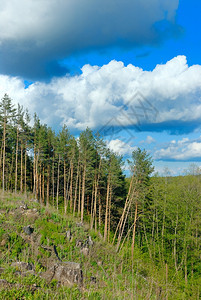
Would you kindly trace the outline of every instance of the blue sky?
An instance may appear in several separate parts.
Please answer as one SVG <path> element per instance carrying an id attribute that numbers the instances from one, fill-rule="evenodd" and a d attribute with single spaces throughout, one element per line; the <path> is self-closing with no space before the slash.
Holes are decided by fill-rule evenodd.
<path id="1" fill-rule="evenodd" d="M 32 114 L 36 111 L 41 120 L 57 130 L 65 123 L 75 135 L 88 126 L 95 132 L 101 131 L 105 136 L 111 149 L 127 157 L 139 146 L 148 150 L 154 159 L 155 168 L 161 175 L 164 171 L 164 167 L 168 167 L 172 175 L 183 174 L 192 162 L 201 167 L 201 132 L 200 128 L 201 110 L 201 2 L 197 0 L 188 1 L 184 0 L 107 0 L 98 1 L 82 0 L 68 0 L 53 1 L 40 0 L 40 6 L 37 1 L 13 0 L 1 0 L 0 11 L 0 91 L 2 96 L 7 92 L 16 103 L 19 102 L 29 109 Z"/>

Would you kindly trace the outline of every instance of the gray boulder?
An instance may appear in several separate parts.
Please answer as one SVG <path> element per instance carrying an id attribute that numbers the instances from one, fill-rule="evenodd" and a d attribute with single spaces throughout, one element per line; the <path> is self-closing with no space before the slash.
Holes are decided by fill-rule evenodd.
<path id="1" fill-rule="evenodd" d="M 83 282 L 83 276 L 80 264 L 79 263 L 71 262 L 61 262 L 63 263 L 56 264 L 51 267 L 51 268 L 41 275 L 41 276 L 49 282 L 50 282 L 54 279 L 58 281 L 64 286 L 71 286 L 75 284 L 82 286 Z"/>
<path id="2" fill-rule="evenodd" d="M 72 237 L 72 234 L 70 230 L 67 230 L 66 233 L 66 237 L 68 241 L 71 241 Z"/>
<path id="3" fill-rule="evenodd" d="M 27 235 L 31 235 L 33 233 L 34 229 L 29 225 L 27 227 L 26 225 L 23 229 L 23 230 Z"/>
<path id="4" fill-rule="evenodd" d="M 14 262 L 10 265 L 17 268 L 22 271 L 24 271 L 33 270 L 33 266 L 32 264 L 19 261 L 18 262 Z"/>

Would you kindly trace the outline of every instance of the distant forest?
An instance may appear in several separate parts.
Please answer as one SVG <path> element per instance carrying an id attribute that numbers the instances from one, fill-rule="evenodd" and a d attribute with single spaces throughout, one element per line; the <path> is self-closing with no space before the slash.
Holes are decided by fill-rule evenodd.
<path id="1" fill-rule="evenodd" d="M 126 178 L 123 172 L 123 159 L 108 148 L 106 142 L 98 135 L 94 136 L 92 131 L 88 128 L 81 132 L 78 139 L 72 136 L 65 124 L 57 135 L 52 128 L 42 123 L 36 114 L 34 118 L 33 126 L 31 126 L 29 112 L 19 105 L 15 107 L 6 93 L 0 102 L 0 135 L 1 139 L 0 162 L 0 189 L 9 191 L 25 193 L 33 193 L 35 198 L 42 204 L 48 206 L 53 206 L 65 214 L 70 213 L 84 221 L 89 222 L 90 228 L 100 232 L 104 240 L 115 245 L 117 251 L 124 251 L 129 253 L 132 261 L 139 257 L 150 259 L 155 265 L 156 269 L 162 269 L 167 280 L 177 281 L 181 288 L 188 289 L 190 295 L 197 295 L 201 284 L 201 176 L 190 175 L 175 177 L 160 177 L 156 175 L 152 176 L 154 169 L 152 165 L 152 160 L 147 151 L 139 148 L 133 152 L 129 163 L 132 177 Z"/>

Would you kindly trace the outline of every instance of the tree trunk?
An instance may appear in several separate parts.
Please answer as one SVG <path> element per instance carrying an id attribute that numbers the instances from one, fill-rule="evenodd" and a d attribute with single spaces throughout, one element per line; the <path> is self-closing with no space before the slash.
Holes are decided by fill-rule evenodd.
<path id="1" fill-rule="evenodd" d="M 15 167 L 15 194 L 17 191 L 17 180 L 18 166 L 18 146 L 19 134 L 19 130 L 17 127 L 17 132 L 16 147 L 16 152 Z"/>
<path id="2" fill-rule="evenodd" d="M 42 201 L 44 205 L 45 202 L 45 175 L 44 164 L 43 166 L 43 171 L 42 186 Z"/>
<path id="3" fill-rule="evenodd" d="M 71 160 L 70 167 L 71 171 L 70 184 L 70 212 L 72 212 L 73 202 L 73 178 L 74 166 L 72 161 Z"/>
<path id="4" fill-rule="evenodd" d="M 112 189 L 110 186 L 110 191 L 109 202 L 108 217 L 108 243 L 109 241 L 110 235 L 110 231 L 111 217 L 111 205 L 112 193 Z"/>
<path id="5" fill-rule="evenodd" d="M 24 170 L 24 191 L 26 195 L 27 189 L 27 162 L 26 147 L 26 141 L 25 143 L 25 155 Z"/>
<path id="6" fill-rule="evenodd" d="M 20 190 L 22 194 L 23 192 L 23 145 L 21 142 L 21 175 L 20 186 Z"/>
<path id="7" fill-rule="evenodd" d="M 78 202 L 78 216 L 80 216 L 81 210 L 81 174 L 79 174 L 79 187 Z"/>
<path id="8" fill-rule="evenodd" d="M 42 174 L 41 165 L 40 163 L 39 172 L 40 172 L 39 175 L 39 190 L 40 204 L 42 204 Z"/>
<path id="9" fill-rule="evenodd" d="M 53 205 L 54 208 L 54 199 L 55 201 L 54 196 L 55 198 L 54 194 L 55 190 L 54 192 L 54 157 L 53 155 L 52 168 L 52 191 Z"/>
<path id="10" fill-rule="evenodd" d="M 5 156 L 6 140 L 6 121 L 4 121 L 3 137 L 3 168 L 2 179 L 2 183 L 3 193 L 5 189 Z"/>
<path id="11" fill-rule="evenodd" d="M 136 225 L 138 210 L 138 204 L 136 200 L 135 207 L 135 214 L 134 219 L 133 232 L 132 243 L 131 250 L 132 262 L 134 258 L 134 249 L 135 241 L 136 229 Z"/>
<path id="12" fill-rule="evenodd" d="M 93 183 L 92 192 L 91 207 L 91 217 L 90 224 L 91 222 L 90 228 L 93 229 L 93 225 L 94 215 L 94 187 L 96 184 L 96 178 Z"/>
<path id="13" fill-rule="evenodd" d="M 66 166 L 65 157 L 64 159 L 64 211 L 66 215 L 67 211 L 67 206 L 66 199 L 67 201 L 66 188 Z"/>
<path id="14" fill-rule="evenodd" d="M 113 245 L 118 231 L 118 229 L 120 233 L 121 231 L 121 230 L 125 216 L 126 210 L 127 212 L 128 205 L 130 201 L 129 199 L 130 199 L 131 190 L 132 188 L 133 180 L 134 176 L 132 176 L 130 184 L 128 193 L 124 207 L 123 212 L 122 214 L 119 222 L 116 229 L 113 240 Z"/>
<path id="15" fill-rule="evenodd" d="M 99 230 L 101 226 L 102 209 L 102 206 L 101 201 L 100 190 L 99 192 Z"/>
<path id="16" fill-rule="evenodd" d="M 59 179 L 60 174 L 59 176 L 60 161 L 60 153 L 59 156 L 58 166 L 57 175 L 57 209 L 58 211 L 59 203 L 59 185 L 60 177 Z"/>
<path id="17" fill-rule="evenodd" d="M 81 207 L 81 222 L 83 222 L 84 212 L 84 208 L 85 192 L 85 185 L 86 169 L 86 165 L 84 165 L 83 175 L 82 186 L 82 192 Z"/>
<path id="18" fill-rule="evenodd" d="M 46 199 L 46 206 L 49 207 L 49 199 L 50 185 L 50 166 L 48 162 L 47 173 L 47 187 L 46 196 L 47 194 Z"/>
<path id="19" fill-rule="evenodd" d="M 34 143 L 34 155 L 33 170 L 33 191 L 35 198 L 36 196 L 36 147 Z"/>
<path id="20" fill-rule="evenodd" d="M 108 220 L 108 213 L 109 201 L 110 185 L 110 173 L 108 177 L 107 188 L 106 203 L 105 216 L 105 220 L 104 235 L 104 241 L 106 241 L 107 237 Z"/>
<path id="21" fill-rule="evenodd" d="M 79 162 L 78 160 L 77 173 L 76 179 L 75 190 L 74 201 L 73 216 L 75 215 L 76 209 L 77 195 L 78 184 L 79 176 Z"/>

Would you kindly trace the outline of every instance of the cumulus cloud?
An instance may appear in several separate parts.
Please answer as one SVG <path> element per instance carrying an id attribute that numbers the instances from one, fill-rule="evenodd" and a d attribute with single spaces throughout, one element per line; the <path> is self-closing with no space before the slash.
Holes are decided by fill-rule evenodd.
<path id="1" fill-rule="evenodd" d="M 151 136 L 147 136 L 146 140 L 141 141 L 141 143 L 151 144 L 156 142 L 154 138 Z"/>
<path id="2" fill-rule="evenodd" d="M 195 140 L 189 140 L 188 138 L 184 138 L 176 142 L 175 140 L 171 141 L 166 147 L 156 151 L 154 155 L 154 158 L 158 160 L 177 161 L 200 161 L 201 159 L 201 137 Z"/>
<path id="3" fill-rule="evenodd" d="M 48 77 L 48 73 L 60 75 L 66 71 L 57 63 L 58 59 L 64 58 L 72 53 L 90 49 L 106 47 L 117 45 L 126 46 L 157 45 L 165 38 L 176 35 L 174 34 L 180 29 L 176 22 L 176 11 L 180 0 L 148 0 L 129 0 L 125 1 L 121 0 L 101 0 L 97 1 L 81 0 L 50 0 L 52 1 L 44 0 L 1 0 L 0 7 L 0 38 L 1 72 L 5 74 L 22 75 L 35 78 L 38 76 Z M 161 27 L 166 29 L 161 31 Z"/>
<path id="4" fill-rule="evenodd" d="M 104 127 L 116 127 L 127 131 L 127 135 L 130 134 L 128 130 L 133 129 L 137 131 L 171 130 L 173 132 L 179 132 L 192 131 L 200 126 L 201 110 L 201 65 L 188 66 L 185 56 L 177 56 L 163 65 L 157 65 L 154 70 L 148 72 L 132 65 L 124 66 L 123 62 L 112 61 L 108 64 L 101 67 L 96 66 L 86 65 L 82 68 L 82 74 L 75 76 L 66 76 L 59 78 L 55 78 L 49 83 L 45 83 L 37 81 L 25 89 L 23 81 L 19 77 L 0 76 L 0 92 L 7 93 L 17 102 L 19 102 L 30 109 L 31 113 L 37 112 L 42 120 L 50 125 L 61 124 L 65 123 L 70 129 L 82 130 L 88 126 L 94 130 L 100 130 Z M 151 142 L 150 137 L 146 142 Z"/>
<path id="5" fill-rule="evenodd" d="M 119 155 L 126 156 L 126 155 L 131 156 L 132 152 L 138 148 L 135 145 L 134 147 L 128 144 L 121 140 L 117 139 L 113 140 L 112 139 L 109 143 L 108 141 L 108 146 L 111 150 Z"/>

